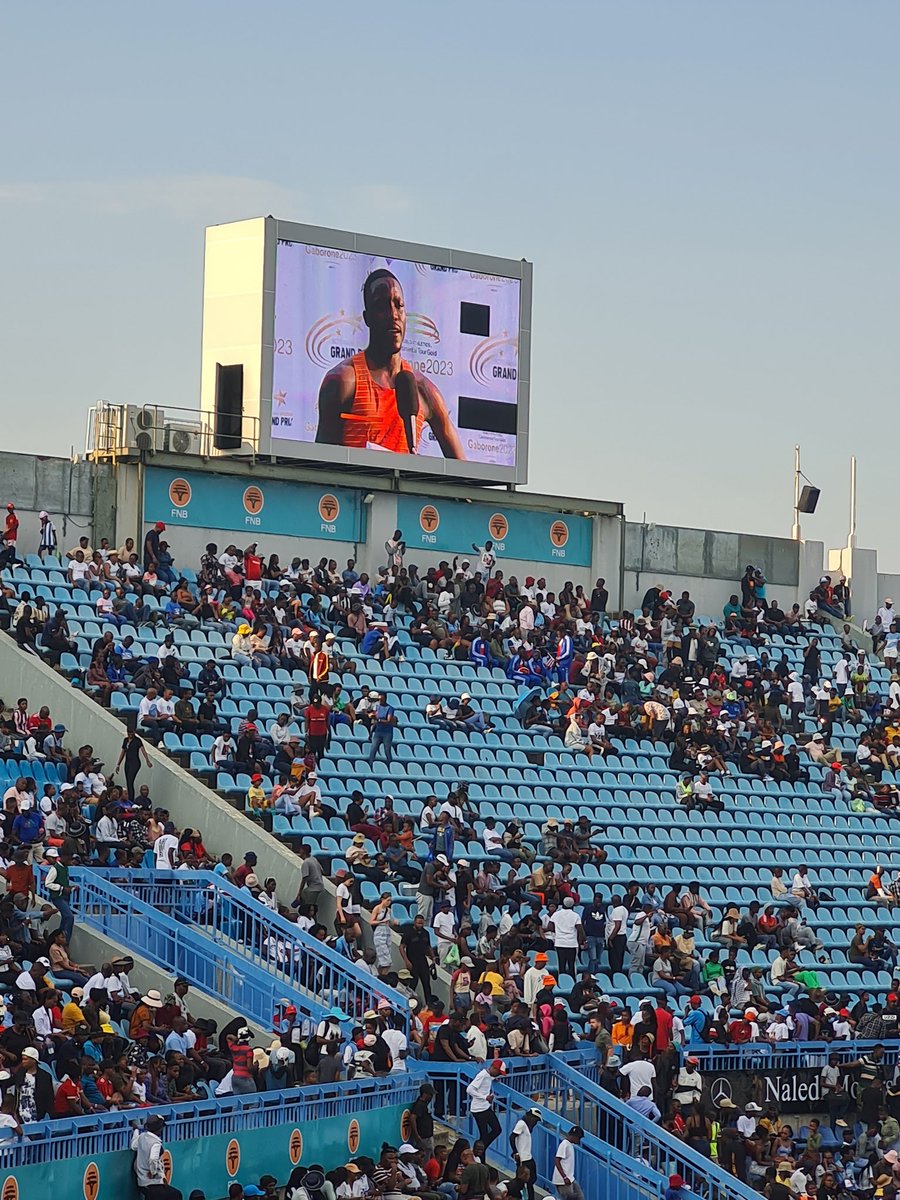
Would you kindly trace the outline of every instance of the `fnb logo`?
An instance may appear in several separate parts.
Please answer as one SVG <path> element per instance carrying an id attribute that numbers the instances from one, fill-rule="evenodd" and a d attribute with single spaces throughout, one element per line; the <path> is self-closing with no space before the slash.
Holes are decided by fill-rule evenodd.
<path id="1" fill-rule="evenodd" d="M 231 1139 L 226 1147 L 225 1158 L 227 1172 L 230 1177 L 236 1176 L 240 1167 L 241 1155 L 240 1145 L 236 1139 Z"/>
<path id="2" fill-rule="evenodd" d="M 4 1182 L 0 1195 L 0 1200 L 19 1200 L 19 1189 L 17 1181 L 15 1177 L 9 1176 Z"/>
<path id="3" fill-rule="evenodd" d="M 429 533 L 434 533 L 437 529 L 440 523 L 440 515 L 437 509 L 432 505 L 426 505 L 420 510 L 419 519 L 420 525 L 424 532 Z"/>
<path id="4" fill-rule="evenodd" d="M 319 515 L 324 522 L 331 525 L 337 518 L 340 512 L 340 504 L 336 496 L 327 492 L 320 498 L 318 506 Z"/>
<path id="5" fill-rule="evenodd" d="M 301 1131 L 295 1127 L 290 1136 L 289 1143 L 289 1154 L 290 1160 L 293 1166 L 297 1166 L 302 1158 L 303 1146 L 303 1139 Z"/>
<path id="6" fill-rule="evenodd" d="M 243 506 L 247 512 L 253 516 L 257 515 L 261 511 L 264 506 L 264 495 L 260 488 L 254 485 L 245 489 L 242 499 Z"/>
<path id="7" fill-rule="evenodd" d="M 83 1192 L 84 1200 L 97 1200 L 100 1189 L 100 1174 L 99 1169 L 96 1163 L 90 1162 L 85 1170 L 83 1178 Z"/>
<path id="8" fill-rule="evenodd" d="M 190 502 L 192 495 L 192 489 L 190 484 L 184 477 L 178 477 L 169 484 L 168 495 L 171 502 L 177 509 L 185 508 Z"/>
<path id="9" fill-rule="evenodd" d="M 569 530 L 567 524 L 561 520 L 557 520 L 551 525 L 550 532 L 550 538 L 553 545 L 559 548 L 564 546 L 567 542 L 569 538 Z"/>
<path id="10" fill-rule="evenodd" d="M 489 528 L 493 541 L 502 542 L 508 532 L 509 527 L 507 518 L 501 513 L 495 513 L 491 517 L 488 523 Z"/>
<path id="11" fill-rule="evenodd" d="M 351 1155 L 355 1155 L 358 1150 L 360 1142 L 360 1129 L 357 1119 L 352 1119 L 348 1127 L 347 1142 Z"/>

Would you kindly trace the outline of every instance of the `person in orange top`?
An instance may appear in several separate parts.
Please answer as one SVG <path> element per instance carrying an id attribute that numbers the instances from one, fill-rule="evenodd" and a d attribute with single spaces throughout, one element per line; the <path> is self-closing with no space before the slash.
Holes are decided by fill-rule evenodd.
<path id="1" fill-rule="evenodd" d="M 633 1027 L 631 1023 L 631 1010 L 625 1006 L 620 1011 L 618 1019 L 614 1023 L 611 1030 L 611 1039 L 613 1050 L 624 1053 L 632 1047 Z"/>
<path id="2" fill-rule="evenodd" d="M 431 380 L 412 368 L 401 356 L 407 318 L 402 286 L 387 268 L 370 272 L 363 285 L 363 318 L 370 332 L 367 349 L 333 367 L 326 375 L 319 390 L 317 442 L 359 448 L 373 447 L 399 453 L 415 454 L 426 422 L 429 426 L 445 458 L 465 459 L 461 439 L 449 416 L 444 398 Z"/>

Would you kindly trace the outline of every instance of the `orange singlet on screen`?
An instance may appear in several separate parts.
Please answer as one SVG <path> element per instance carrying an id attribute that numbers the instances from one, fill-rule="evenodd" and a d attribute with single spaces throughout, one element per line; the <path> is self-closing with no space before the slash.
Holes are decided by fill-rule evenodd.
<path id="1" fill-rule="evenodd" d="M 367 364 L 364 352 L 359 352 L 350 359 L 357 377 L 353 405 L 350 412 L 341 415 L 346 422 L 343 444 L 349 447 L 365 448 L 368 443 L 372 443 L 392 452 L 407 453 L 408 449 L 404 423 L 398 412 L 395 389 L 380 386 L 373 380 Z M 421 436 L 424 419 L 420 412 L 414 419 L 414 434 L 416 447 Z M 402 369 L 412 371 L 412 367 L 407 361 L 401 360 Z"/>

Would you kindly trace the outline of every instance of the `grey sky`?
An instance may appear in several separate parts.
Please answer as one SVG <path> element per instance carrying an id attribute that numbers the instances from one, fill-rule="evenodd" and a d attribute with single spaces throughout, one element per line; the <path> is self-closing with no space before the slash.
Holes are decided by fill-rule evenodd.
<path id="1" fill-rule="evenodd" d="M 888 489 L 896 458 L 891 432 L 898 373 L 897 80 L 900 11 L 895 4 L 759 0 L 751 4 L 650 0 L 645 2 L 390 4 L 204 3 L 67 6 L 54 2 L 3 14 L 5 147 L 0 172 L 0 356 L 5 396 L 4 448 L 61 453 L 83 446 L 85 409 L 95 399 L 192 405 L 197 401 L 203 226 L 262 213 L 535 261 L 531 487 L 626 501 L 629 518 L 789 534 L 792 443 L 803 442 L 805 472 L 824 489 L 820 513 L 804 522 L 805 533 L 837 546 L 846 536 L 848 455 L 860 456 L 860 544 L 880 547 L 883 566 L 900 568 Z"/>

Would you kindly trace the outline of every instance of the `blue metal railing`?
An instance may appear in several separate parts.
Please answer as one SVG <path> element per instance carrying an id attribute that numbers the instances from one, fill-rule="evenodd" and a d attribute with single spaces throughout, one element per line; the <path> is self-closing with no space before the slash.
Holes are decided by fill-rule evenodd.
<path id="1" fill-rule="evenodd" d="M 277 977 L 284 987 L 295 987 L 319 996 L 338 997 L 348 1013 L 360 1014 L 386 1000 L 408 1033 L 410 1006 L 406 997 L 300 929 L 284 917 L 252 900 L 222 877 L 211 872 L 158 871 L 124 872 L 107 868 L 99 873 L 116 887 L 179 922 L 197 927 L 217 945 L 227 945 L 235 954 Z M 80 881 L 82 872 L 72 872 Z"/>
<path id="2" fill-rule="evenodd" d="M 700 1072 L 720 1071 L 735 1071 L 812 1069 L 826 1065 L 830 1054 L 835 1054 L 843 1061 L 851 1061 L 870 1051 L 874 1046 L 882 1044 L 875 1040 L 862 1039 L 851 1041 L 822 1042 L 748 1043 L 724 1046 L 714 1045 L 689 1046 L 685 1052 L 698 1057 Z M 888 1041 L 883 1044 L 885 1049 L 884 1062 L 893 1064 L 900 1060 L 900 1043 Z"/>
<path id="3" fill-rule="evenodd" d="M 651 1171 L 659 1189 L 670 1174 L 679 1173 L 690 1191 L 724 1200 L 750 1200 L 757 1195 L 751 1188 L 725 1172 L 714 1163 L 692 1150 L 661 1127 L 647 1120 L 598 1085 L 600 1059 L 596 1052 L 575 1051 L 564 1055 L 547 1055 L 540 1058 L 509 1060 L 509 1073 L 504 1083 L 518 1094 L 539 1099 L 541 1104 L 558 1114 L 566 1125 L 579 1124 L 602 1144 L 632 1163 L 640 1163 Z"/>
<path id="4" fill-rule="evenodd" d="M 121 945 L 130 948 L 167 972 L 183 976 L 192 984 L 267 1030 L 272 1028 L 276 1010 L 283 999 L 289 1000 L 303 1017 L 317 1022 L 324 1017 L 330 1005 L 347 1003 L 349 997 L 341 991 L 312 994 L 288 983 L 271 971 L 263 969 L 198 929 L 170 918 L 93 871 L 73 869 L 71 879 L 78 885 L 73 895 L 73 905 L 80 923 L 99 931 Z M 340 989 L 341 979 L 336 973 L 332 982 Z"/>
<path id="5" fill-rule="evenodd" d="M 127 1110 L 29 1125 L 24 1140 L 0 1142 L 0 1172 L 41 1163 L 129 1150 L 134 1120 L 143 1121 L 153 1111 L 166 1116 L 166 1144 L 337 1116 L 351 1116 L 393 1104 L 413 1103 L 420 1083 L 409 1076 L 393 1075 L 388 1078 L 360 1079 L 312 1089 L 261 1093 L 217 1099 L 197 1103 L 170 1105 L 160 1109 Z"/>
<path id="6" fill-rule="evenodd" d="M 488 1158 L 512 1174 L 517 1170 L 508 1140 L 513 1127 L 527 1109 L 540 1108 L 541 1120 L 532 1132 L 532 1150 L 537 1169 L 537 1185 L 554 1195 L 558 1186 L 551 1183 L 557 1146 L 574 1122 L 547 1105 L 547 1093 L 525 1093 L 519 1089 L 514 1070 L 529 1067 L 540 1073 L 547 1056 L 537 1060 L 517 1059 L 506 1060 L 511 1073 L 507 1081 L 496 1079 L 493 1085 L 494 1109 L 501 1123 L 501 1133 L 488 1149 Z M 655 1170 L 640 1161 L 635 1161 L 586 1130 L 586 1135 L 576 1152 L 576 1177 L 586 1197 L 602 1197 L 606 1200 L 659 1200 L 665 1183 Z M 421 1078 L 425 1073 L 435 1089 L 435 1112 L 438 1119 L 473 1144 L 479 1137 L 477 1125 L 469 1110 L 465 1088 L 483 1064 L 471 1064 L 458 1067 L 452 1063 L 413 1064 L 412 1070 Z"/>

